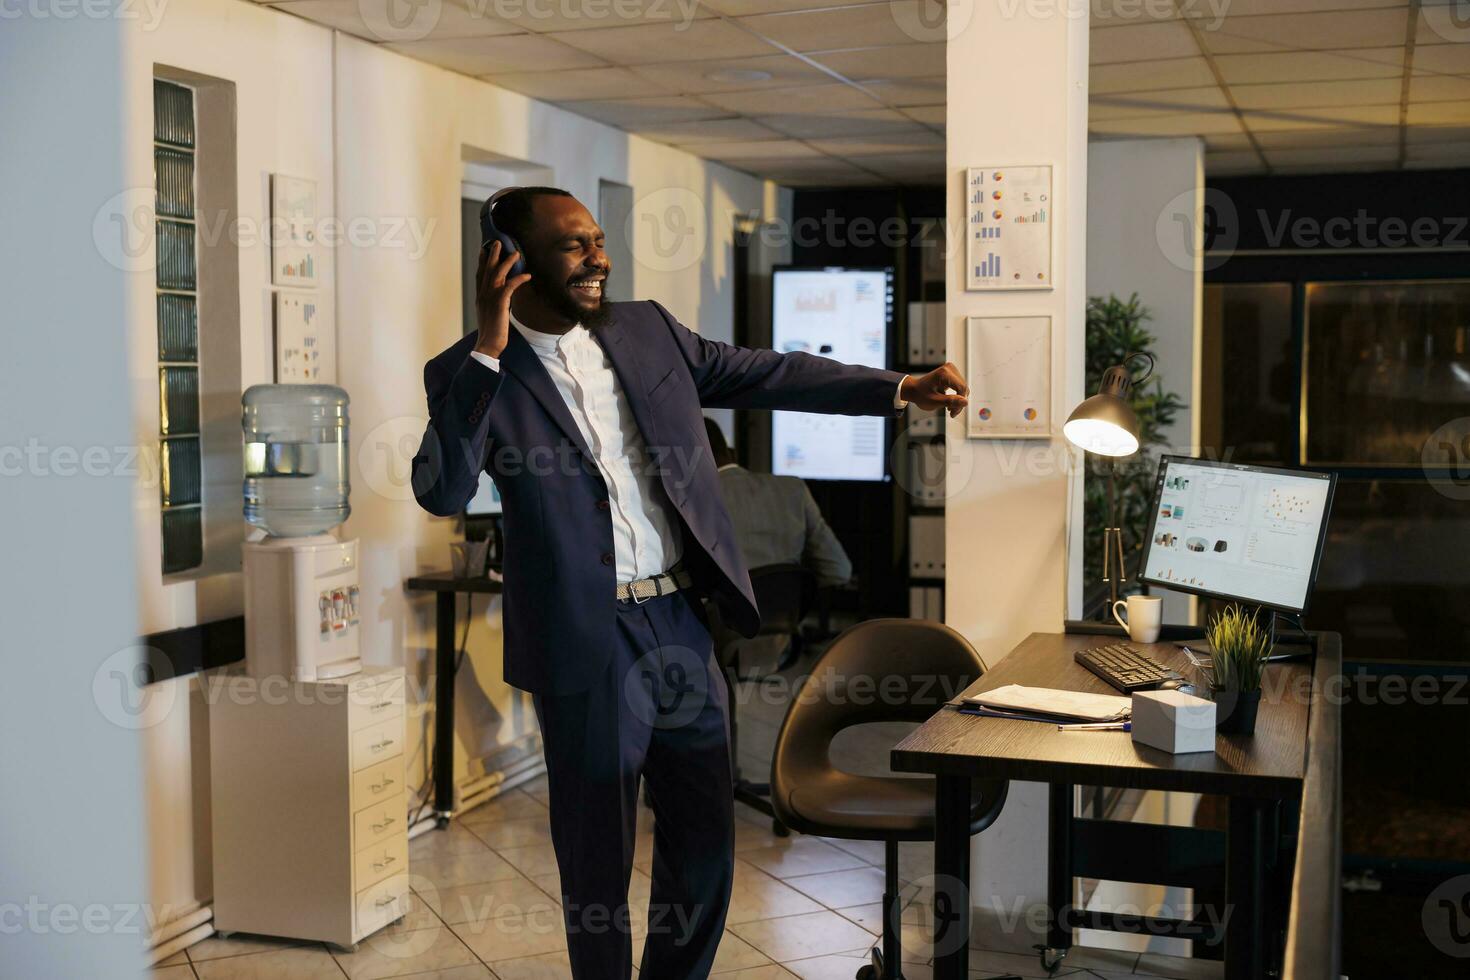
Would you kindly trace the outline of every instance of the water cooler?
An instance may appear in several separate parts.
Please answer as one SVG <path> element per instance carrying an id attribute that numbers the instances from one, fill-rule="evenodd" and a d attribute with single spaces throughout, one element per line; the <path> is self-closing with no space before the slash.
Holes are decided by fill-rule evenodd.
<path id="1" fill-rule="evenodd" d="M 358 541 L 339 541 L 330 531 L 349 516 L 348 394 L 334 385 L 253 385 L 243 395 L 244 514 L 247 521 L 266 535 L 243 544 L 247 671 L 256 678 L 281 677 L 298 681 L 315 681 L 344 676 L 360 671 Z"/>

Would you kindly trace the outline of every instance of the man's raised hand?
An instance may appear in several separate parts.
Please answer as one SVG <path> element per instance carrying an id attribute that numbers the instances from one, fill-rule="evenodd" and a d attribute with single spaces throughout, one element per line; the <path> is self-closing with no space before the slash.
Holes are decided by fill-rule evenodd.
<path id="1" fill-rule="evenodd" d="M 957 367 L 951 362 L 947 362 L 939 367 L 921 376 L 908 376 L 900 387 L 900 398 L 913 403 L 923 410 L 946 409 L 951 417 L 958 417 L 968 404 L 968 385 Z"/>
<path id="2" fill-rule="evenodd" d="M 532 278 L 529 272 L 511 276 L 510 270 L 519 257 L 520 252 L 513 252 L 502 258 L 502 244 L 497 240 L 481 251 L 477 276 L 476 310 L 479 334 L 475 350 L 498 359 L 508 342 L 510 323 L 510 299 L 515 290 Z"/>

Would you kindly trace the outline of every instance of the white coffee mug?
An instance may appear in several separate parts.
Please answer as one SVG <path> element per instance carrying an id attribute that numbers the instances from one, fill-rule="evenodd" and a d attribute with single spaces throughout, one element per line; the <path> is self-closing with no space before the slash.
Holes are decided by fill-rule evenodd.
<path id="1" fill-rule="evenodd" d="M 1162 598 L 1141 595 L 1133 595 L 1126 598 L 1126 618 L 1119 615 L 1118 607 L 1124 604 L 1124 600 L 1119 600 L 1113 604 L 1111 611 L 1116 621 L 1127 629 L 1131 640 L 1137 643 L 1151 643 L 1156 642 L 1160 634 L 1162 622 Z"/>

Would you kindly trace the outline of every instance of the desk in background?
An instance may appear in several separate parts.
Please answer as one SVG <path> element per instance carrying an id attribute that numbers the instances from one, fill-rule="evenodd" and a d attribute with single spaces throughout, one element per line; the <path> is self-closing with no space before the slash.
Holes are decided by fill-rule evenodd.
<path id="1" fill-rule="evenodd" d="M 1340 706 L 1322 695 L 1342 669 L 1338 634 L 1315 634 L 1316 658 L 1270 664 L 1254 736 L 1217 736 L 1216 752 L 1174 756 L 1136 743 L 1124 732 L 1063 733 L 1050 724 L 966 715 L 948 706 L 892 749 L 892 769 L 936 775 L 935 882 L 955 881 L 955 895 L 936 895 L 936 947 L 935 980 L 967 979 L 970 923 L 970 838 L 967 820 L 971 779 L 987 777 L 1050 783 L 1047 946 L 1059 951 L 1069 948 L 1074 927 L 1107 928 L 1117 924 L 1108 913 L 1072 910 L 1074 876 L 1195 887 L 1212 903 L 1222 898 L 1231 915 L 1224 937 L 1205 931 L 1206 922 L 1149 919 L 1150 928 L 1187 934 L 1207 956 L 1223 943 L 1227 979 L 1265 977 L 1273 943 L 1267 933 L 1268 913 L 1289 921 L 1285 941 L 1288 980 L 1338 976 L 1337 859 L 1330 851 L 1338 833 L 1340 786 L 1337 779 Z M 1076 785 L 1218 794 L 1229 799 L 1228 832 L 1076 818 L 1073 811 Z M 1115 690 L 1073 661 L 1073 651 L 1110 642 L 1119 631 L 1077 624 L 1065 634 L 1033 634 L 963 694 L 969 695 L 1011 684 L 1117 694 Z M 1170 642 L 1141 649 L 1187 675 L 1188 659 Z M 1293 877 L 1275 840 L 1296 825 L 1300 827 Z M 1267 862 L 1281 855 L 1276 885 L 1267 875 Z M 1193 631 L 1172 638 L 1198 637 Z"/>
<path id="2" fill-rule="evenodd" d="M 456 578 L 451 572 L 432 572 L 410 578 L 405 583 L 405 589 L 411 592 L 431 592 L 436 595 L 435 690 L 435 736 L 432 760 L 435 814 L 440 828 L 447 826 L 454 808 L 454 768 L 453 755 L 455 682 L 457 646 L 455 640 L 456 599 L 459 594 L 500 594 L 503 583 L 484 577 Z"/>

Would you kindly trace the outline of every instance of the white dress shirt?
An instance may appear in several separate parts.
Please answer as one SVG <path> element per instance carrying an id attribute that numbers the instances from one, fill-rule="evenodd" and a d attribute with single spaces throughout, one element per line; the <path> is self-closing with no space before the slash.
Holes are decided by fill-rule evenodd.
<path id="1" fill-rule="evenodd" d="M 535 352 L 550 375 L 608 486 L 613 531 L 616 581 L 620 584 L 654 576 L 672 568 L 681 555 L 682 541 L 665 508 L 668 499 L 650 463 L 647 448 L 610 360 L 590 332 L 579 323 L 563 335 L 544 333 L 525 326 L 512 313 L 511 322 Z M 498 358 L 473 350 L 471 356 L 494 371 L 500 371 Z M 893 403 L 900 412 L 908 405 L 900 396 L 901 381 Z"/>
<path id="2" fill-rule="evenodd" d="M 580 323 L 562 336 L 533 330 L 511 316 L 512 324 L 530 345 L 547 370 L 593 456 L 608 487 L 613 534 L 616 580 L 619 584 L 655 576 L 673 567 L 681 555 L 681 534 L 667 512 L 667 497 L 649 460 L 647 448 L 617 376 L 602 347 Z M 498 373 L 498 359 L 474 350 L 472 356 Z"/>

